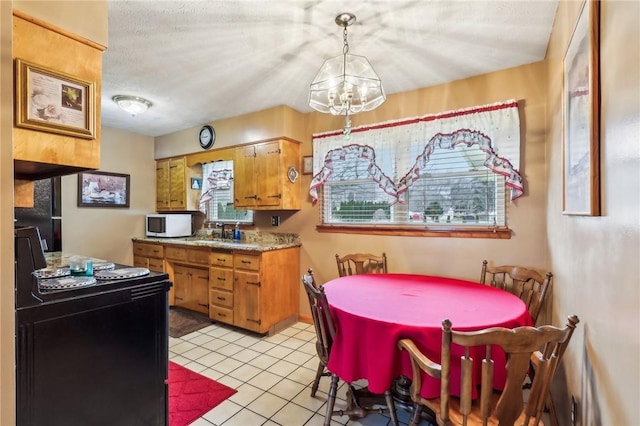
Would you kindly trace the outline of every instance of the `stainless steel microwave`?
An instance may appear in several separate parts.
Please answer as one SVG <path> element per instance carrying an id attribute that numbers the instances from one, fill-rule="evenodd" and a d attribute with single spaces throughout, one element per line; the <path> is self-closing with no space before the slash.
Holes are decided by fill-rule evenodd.
<path id="1" fill-rule="evenodd" d="M 183 237 L 192 235 L 192 218 L 191 214 L 165 214 L 160 213 L 156 214 L 146 214 L 146 236 L 153 237 L 164 237 L 168 238 L 175 237 Z"/>

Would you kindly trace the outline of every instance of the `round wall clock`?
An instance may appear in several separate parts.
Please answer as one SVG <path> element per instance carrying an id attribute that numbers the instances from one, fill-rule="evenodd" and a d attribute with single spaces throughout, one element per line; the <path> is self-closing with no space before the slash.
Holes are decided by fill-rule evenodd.
<path id="1" fill-rule="evenodd" d="M 208 149 L 212 147 L 215 141 L 216 134 L 212 126 L 208 125 L 204 125 L 201 129 L 199 133 L 199 143 L 202 149 Z"/>

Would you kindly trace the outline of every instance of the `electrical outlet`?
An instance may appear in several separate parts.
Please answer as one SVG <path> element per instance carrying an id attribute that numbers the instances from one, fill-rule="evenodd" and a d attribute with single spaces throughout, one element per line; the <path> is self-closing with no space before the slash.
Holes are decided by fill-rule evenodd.
<path id="1" fill-rule="evenodd" d="M 571 397 L 571 405 L 570 407 L 571 411 L 570 416 L 571 414 L 571 424 L 574 426 L 578 425 L 577 424 L 577 418 L 578 414 L 577 411 L 578 407 L 578 403 L 576 398 L 573 394 Z"/>
<path id="2" fill-rule="evenodd" d="M 280 225 L 280 216 L 272 216 L 271 219 L 271 226 L 272 226 L 276 227 Z"/>

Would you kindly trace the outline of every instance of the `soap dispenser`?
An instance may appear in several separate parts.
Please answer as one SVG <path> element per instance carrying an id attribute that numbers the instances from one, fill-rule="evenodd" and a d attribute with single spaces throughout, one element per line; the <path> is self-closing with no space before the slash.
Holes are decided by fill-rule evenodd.
<path id="1" fill-rule="evenodd" d="M 239 241 L 241 238 L 240 230 L 239 226 L 239 222 L 237 222 L 234 231 L 233 236 L 234 240 Z"/>

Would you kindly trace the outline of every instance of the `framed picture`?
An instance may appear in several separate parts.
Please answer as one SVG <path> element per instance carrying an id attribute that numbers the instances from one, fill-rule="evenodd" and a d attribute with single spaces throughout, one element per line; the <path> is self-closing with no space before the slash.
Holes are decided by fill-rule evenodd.
<path id="1" fill-rule="evenodd" d="M 191 178 L 191 189 L 197 190 L 201 190 L 202 188 L 202 179 L 200 178 Z"/>
<path id="2" fill-rule="evenodd" d="M 15 74 L 16 78 L 15 87 L 15 126 L 19 127 L 68 136 L 89 139 L 95 139 L 95 86 L 93 82 L 83 80 L 64 73 L 54 71 L 16 58 L 15 63 Z"/>
<path id="3" fill-rule="evenodd" d="M 129 207 L 130 203 L 130 175 L 95 171 L 78 173 L 78 207 Z"/>
<path id="4" fill-rule="evenodd" d="M 313 157 L 311 156 L 306 156 L 304 157 L 303 158 L 303 174 L 312 174 L 313 172 Z"/>
<path id="5" fill-rule="evenodd" d="M 569 215 L 579 215 L 596 216 L 600 215 L 599 131 L 600 110 L 599 65 L 599 0 L 585 0 L 580 12 L 564 58 L 563 105 L 564 136 L 563 153 L 563 213 Z"/>

